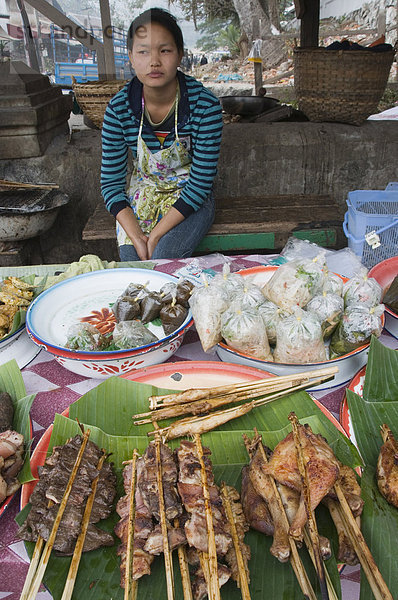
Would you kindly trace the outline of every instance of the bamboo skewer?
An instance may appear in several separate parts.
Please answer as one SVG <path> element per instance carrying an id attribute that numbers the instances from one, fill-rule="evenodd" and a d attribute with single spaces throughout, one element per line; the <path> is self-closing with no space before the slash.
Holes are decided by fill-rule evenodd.
<path id="1" fill-rule="evenodd" d="M 299 373 L 275 377 L 271 377 L 255 381 L 210 388 L 189 389 L 182 392 L 160 396 L 151 396 L 148 398 L 150 410 L 153 410 L 177 404 L 189 403 L 198 400 L 202 400 L 220 396 L 264 388 L 264 395 L 268 388 L 272 388 L 277 383 L 282 384 L 286 383 L 287 385 L 311 379 L 315 377 L 326 376 L 331 377 L 338 372 L 338 367 L 333 366 L 317 370 L 304 371 Z M 135 415 L 138 417 L 142 415 Z"/>
<path id="2" fill-rule="evenodd" d="M 317 600 L 317 598 L 300 557 L 294 540 L 289 535 L 289 540 L 291 551 L 290 561 L 300 587 L 303 593 L 304 597 L 310 600 Z M 275 496 L 279 506 L 281 517 L 286 528 L 286 532 L 289 528 L 289 522 L 278 490 L 274 478 L 268 475 L 270 484 L 274 489 Z M 267 463 L 268 461 L 260 436 L 259 448 L 264 462 Z M 254 430 L 256 435 L 259 435 L 256 427 Z"/>
<path id="3" fill-rule="evenodd" d="M 130 487 L 130 494 L 128 524 L 128 529 L 126 553 L 125 589 L 124 592 L 124 600 L 136 600 L 138 585 L 138 581 L 132 579 L 133 573 L 134 532 L 135 530 L 135 502 L 136 480 L 137 480 L 136 473 L 136 464 L 138 455 L 138 451 L 134 448 L 132 460 L 126 462 L 131 464 L 132 469 Z"/>
<path id="4" fill-rule="evenodd" d="M 309 481 L 302 448 L 299 429 L 300 425 L 294 411 L 287 416 L 292 425 L 293 435 L 296 449 L 297 461 L 298 467 L 302 482 L 302 490 L 308 521 L 308 526 L 313 552 L 316 572 L 320 583 L 321 595 L 323 600 L 329 600 L 329 596 L 326 581 L 323 561 L 321 555 L 318 531 L 313 511 L 311 507 L 311 498 Z"/>
<path id="5" fill-rule="evenodd" d="M 20 600 L 26 600 L 28 597 L 29 590 L 40 560 L 40 558 L 44 544 L 44 539 L 40 534 L 37 540 L 26 577 L 23 588 L 21 593 Z"/>
<path id="6" fill-rule="evenodd" d="M 262 398 L 224 410 L 216 411 L 204 416 L 187 418 L 176 421 L 169 426 L 148 432 L 148 436 L 152 436 L 157 432 L 166 439 L 173 439 L 187 435 L 198 434 L 204 433 L 211 430 L 220 425 L 246 414 L 255 408 L 294 392 L 308 387 L 308 382 L 271 395 L 265 398 Z M 325 377 L 319 377 L 312 382 L 315 384 L 325 382 Z"/>
<path id="7" fill-rule="evenodd" d="M 46 184 L 32 184 L 21 182 L 16 182 L 8 180 L 0 179 L 0 187 L 15 188 L 39 189 L 59 189 L 59 185 L 50 183 Z"/>
<path id="8" fill-rule="evenodd" d="M 182 585 L 183 593 L 184 600 L 193 600 L 192 588 L 191 585 L 189 571 L 188 562 L 186 552 L 184 545 L 180 545 L 177 550 L 180 569 Z M 175 517 L 174 521 L 174 525 L 177 529 L 179 526 L 179 519 Z"/>
<path id="9" fill-rule="evenodd" d="M 51 531 L 49 537 L 42 553 L 35 572 L 29 586 L 28 587 L 29 591 L 26 596 L 26 600 L 32 600 L 35 598 L 46 570 L 59 525 L 66 507 L 73 484 L 82 459 L 85 448 L 87 444 L 90 433 L 89 428 L 84 434 L 81 446 L 78 453 L 65 490 Z"/>
<path id="10" fill-rule="evenodd" d="M 340 484 L 336 482 L 334 488 L 339 501 L 338 506 L 339 512 L 345 526 L 346 532 L 357 555 L 373 593 L 375 600 L 393 600 L 393 597 L 386 584 L 378 568 L 354 517 L 346 499 Z"/>
<path id="11" fill-rule="evenodd" d="M 335 590 L 331 579 L 328 571 L 325 567 L 325 576 L 330 600 L 339 600 Z M 315 559 L 312 546 L 311 539 L 306 526 L 303 531 L 304 535 L 304 541 L 308 552 L 313 563 L 315 568 Z"/>
<path id="12" fill-rule="evenodd" d="M 163 548 L 165 567 L 167 586 L 167 594 L 168 600 L 174 600 L 174 580 L 172 560 L 168 539 L 168 531 L 165 508 L 163 488 L 162 469 L 160 446 L 161 440 L 160 435 L 156 435 L 155 438 L 156 456 L 157 470 L 157 478 L 159 498 L 159 509 L 161 526 L 163 541 Z"/>
<path id="13" fill-rule="evenodd" d="M 239 574 L 238 587 L 240 587 L 243 600 L 251 600 L 247 572 L 244 562 L 242 553 L 241 544 L 239 539 L 228 493 L 225 483 L 221 484 L 221 495 L 225 511 L 231 528 L 231 532 L 236 556 Z"/>
<path id="14" fill-rule="evenodd" d="M 204 499 L 205 503 L 206 518 L 208 537 L 208 579 L 207 583 L 208 587 L 208 596 L 209 600 L 221 600 L 218 573 L 218 565 L 215 538 L 215 534 L 213 524 L 213 517 L 211 507 L 205 462 L 204 463 L 203 449 L 200 436 L 196 434 L 194 436 L 197 452 L 201 468 L 201 475 Z"/>
<path id="15" fill-rule="evenodd" d="M 70 600 L 72 596 L 78 569 L 82 553 L 91 513 L 95 497 L 101 469 L 106 458 L 105 450 L 102 450 L 103 453 L 97 465 L 98 474 L 92 482 L 92 490 L 89 497 L 88 497 L 83 517 L 80 533 L 76 543 L 66 582 L 64 588 L 61 600 Z"/>

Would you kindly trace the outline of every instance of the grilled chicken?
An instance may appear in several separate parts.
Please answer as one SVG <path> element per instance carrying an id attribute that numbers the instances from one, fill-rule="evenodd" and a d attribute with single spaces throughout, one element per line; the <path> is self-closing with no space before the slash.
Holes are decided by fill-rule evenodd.
<path id="1" fill-rule="evenodd" d="M 280 505 L 277 497 L 277 493 L 267 472 L 268 464 L 264 459 L 261 450 L 261 436 L 255 436 L 251 441 L 245 434 L 243 438 L 250 457 L 249 474 L 251 482 L 255 490 L 262 498 L 266 502 L 273 521 L 274 531 L 274 537 L 270 552 L 281 562 L 286 562 L 290 556 L 290 545 L 287 528 L 281 514 Z"/>
<path id="2" fill-rule="evenodd" d="M 338 506 L 338 501 L 327 495 L 322 501 L 328 508 L 333 521 L 337 530 L 339 546 L 337 557 L 339 561 L 352 566 L 356 565 L 359 561 L 355 551 L 348 537 L 342 520 L 339 513 Z"/>
<path id="3" fill-rule="evenodd" d="M 249 471 L 249 466 L 247 465 L 242 468 L 242 486 L 241 493 L 243 510 L 250 527 L 266 535 L 272 536 L 274 533 L 273 521 L 266 502 L 261 495 L 257 493 L 251 481 Z"/>
<path id="4" fill-rule="evenodd" d="M 385 423 L 381 427 L 381 433 L 384 444 L 382 445 L 378 459 L 376 474 L 378 486 L 381 493 L 389 503 L 398 508 L 398 444 L 390 428 Z"/>
<path id="5" fill-rule="evenodd" d="M 298 429 L 307 471 L 311 501 L 311 509 L 314 510 L 321 500 L 335 484 L 339 475 L 339 464 L 330 447 L 321 435 L 315 435 L 308 425 L 299 425 Z M 302 492 L 302 482 L 297 463 L 297 457 L 293 434 L 289 433 L 282 441 L 278 443 L 267 465 L 263 465 L 263 473 L 271 475 L 280 483 L 299 491 L 301 495 L 298 510 L 290 526 L 289 533 L 296 540 L 301 541 L 303 537 L 302 530 L 307 520 L 304 498 Z"/>

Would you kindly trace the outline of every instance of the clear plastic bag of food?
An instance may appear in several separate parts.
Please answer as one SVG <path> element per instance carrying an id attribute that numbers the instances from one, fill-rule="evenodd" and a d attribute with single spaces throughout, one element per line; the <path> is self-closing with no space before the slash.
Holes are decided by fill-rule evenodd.
<path id="1" fill-rule="evenodd" d="M 234 349 L 246 354 L 262 360 L 269 361 L 273 360 L 266 332 L 265 325 L 257 309 L 251 307 L 241 308 L 240 302 L 235 302 L 221 314 L 221 334 L 227 345 Z"/>
<path id="2" fill-rule="evenodd" d="M 276 345 L 276 331 L 279 325 L 281 319 L 286 318 L 289 313 L 272 302 L 266 299 L 257 309 L 265 325 L 267 334 L 268 340 L 271 345 Z"/>
<path id="3" fill-rule="evenodd" d="M 112 311 L 114 314 L 117 321 L 133 320 L 139 317 L 141 311 L 140 306 L 140 302 L 134 296 L 120 296 L 112 306 Z"/>
<path id="4" fill-rule="evenodd" d="M 236 295 L 243 292 L 245 285 L 245 278 L 241 275 L 237 273 L 230 273 L 230 266 L 228 263 L 224 263 L 222 273 L 218 273 L 214 278 L 211 285 L 217 285 L 221 287 L 226 293 L 228 297 L 232 302 Z"/>
<path id="5" fill-rule="evenodd" d="M 335 294 L 342 296 L 343 294 L 343 290 L 344 282 L 342 278 L 338 274 L 328 271 L 326 268 L 324 272 L 325 274 L 325 279 L 323 287 L 323 292 Z"/>
<path id="6" fill-rule="evenodd" d="M 113 344 L 119 349 L 130 349 L 149 344 L 158 340 L 157 336 L 152 333 L 140 320 L 133 320 L 131 321 L 122 321 L 116 324 L 113 333 Z"/>
<path id="7" fill-rule="evenodd" d="M 369 342 L 372 334 L 379 338 L 383 327 L 382 322 L 382 316 L 384 312 L 384 305 L 380 304 L 374 307 L 369 307 L 362 303 L 349 305 L 345 310 L 338 326 L 331 338 L 330 347 L 330 358 L 334 358 L 344 355 Z"/>
<path id="8" fill-rule="evenodd" d="M 343 314 L 344 308 L 344 302 L 341 296 L 336 294 L 323 292 L 322 294 L 314 296 L 306 306 L 304 310 L 314 312 L 321 322 L 321 326 L 324 339 L 328 339 L 336 328 Z"/>
<path id="9" fill-rule="evenodd" d="M 262 289 L 263 293 L 265 297 L 284 309 L 290 311 L 296 306 L 302 307 L 306 305 L 312 297 L 321 291 L 323 287 L 325 276 L 323 270 L 325 264 L 323 254 L 313 259 L 299 259 L 288 262 L 279 267 Z"/>
<path id="10" fill-rule="evenodd" d="M 378 305 L 381 301 L 383 291 L 382 288 L 374 278 L 369 278 L 367 269 L 363 268 L 359 273 L 350 279 L 344 284 L 343 293 L 344 303 L 346 307 L 355 304 L 359 303 L 369 307 Z"/>
<path id="11" fill-rule="evenodd" d="M 70 326 L 67 335 L 67 339 L 65 347 L 72 350 L 87 351 L 104 351 L 109 344 L 109 340 L 106 336 L 102 335 L 96 327 L 89 323 L 77 323 Z"/>
<path id="12" fill-rule="evenodd" d="M 188 313 L 188 309 L 180 304 L 177 303 L 173 300 L 170 304 L 164 305 L 160 311 L 160 316 L 165 334 L 169 335 L 175 331 L 184 321 Z"/>
<path id="13" fill-rule="evenodd" d="M 323 340 L 321 325 L 319 320 L 315 314 L 308 312 L 296 307 L 293 313 L 284 319 L 280 321 L 277 331 L 277 339 L 274 354 L 274 361 L 282 363 L 292 363 L 305 364 L 309 363 L 322 362 L 327 360 L 326 349 Z"/>
<path id="14" fill-rule="evenodd" d="M 195 288 L 189 300 L 189 304 L 195 324 L 196 329 L 204 351 L 207 352 L 221 340 L 221 314 L 225 311 L 229 304 L 229 299 L 224 289 L 217 285 L 209 284 L 206 280 L 204 285 Z"/>

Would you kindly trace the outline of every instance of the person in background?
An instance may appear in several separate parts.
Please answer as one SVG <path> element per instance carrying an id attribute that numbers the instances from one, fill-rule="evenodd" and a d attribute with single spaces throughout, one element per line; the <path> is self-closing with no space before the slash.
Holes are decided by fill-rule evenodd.
<path id="1" fill-rule="evenodd" d="M 206 56 L 206 55 L 203 54 L 201 57 L 200 61 L 200 65 L 202 66 L 208 64 L 208 60 Z"/>
<path id="2" fill-rule="evenodd" d="M 131 23 L 128 33 L 128 55 L 136 76 L 111 99 L 105 112 L 102 130 L 101 190 L 107 209 L 115 216 L 117 236 L 121 261 L 189 257 L 206 234 L 214 220 L 214 201 L 212 190 L 220 148 L 222 128 L 221 108 L 218 99 L 198 81 L 178 70 L 184 52 L 182 32 L 174 16 L 159 7 L 144 12 Z M 128 148 L 133 152 L 133 172 L 126 192 Z"/>

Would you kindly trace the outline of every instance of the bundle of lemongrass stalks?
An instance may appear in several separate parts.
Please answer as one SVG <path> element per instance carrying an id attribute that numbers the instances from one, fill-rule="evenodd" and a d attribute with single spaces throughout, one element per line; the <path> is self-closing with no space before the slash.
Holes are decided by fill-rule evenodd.
<path id="1" fill-rule="evenodd" d="M 328 367 L 323 369 L 306 371 L 300 373 L 277 377 L 271 377 L 255 381 L 213 388 L 197 389 L 191 389 L 178 393 L 161 396 L 149 396 L 149 412 L 133 415 L 134 425 L 140 425 L 186 415 L 194 415 L 174 421 L 171 425 L 151 431 L 148 435 L 154 435 L 157 430 L 165 441 L 188 435 L 202 434 L 243 415 L 254 409 L 294 392 L 305 389 L 333 378 L 338 371 L 338 367 Z M 229 404 L 237 405 L 223 410 L 216 409 Z"/>
<path id="2" fill-rule="evenodd" d="M 199 460 L 204 503 L 205 519 L 208 543 L 208 552 L 198 551 L 198 555 L 206 584 L 208 600 L 220 600 L 220 585 L 214 523 L 210 497 L 210 485 L 207 479 L 204 451 L 200 436 L 196 434 L 194 438 L 197 456 Z M 123 464 L 131 463 L 132 471 L 129 498 L 129 512 L 127 530 L 126 557 L 126 566 L 124 582 L 124 600 L 137 600 L 139 580 L 133 578 L 135 522 L 136 514 L 137 462 L 140 453 L 135 449 L 131 460 Z M 164 476 L 161 455 L 161 447 L 162 443 L 160 435 L 156 433 L 154 442 L 156 446 L 156 470 L 159 499 L 159 512 L 162 535 L 164 563 L 167 586 L 167 600 L 174 600 L 175 596 L 172 554 L 169 544 L 168 533 L 170 526 L 166 516 L 166 506 L 163 486 Z M 236 558 L 238 573 L 238 586 L 243 600 L 250 600 L 248 571 L 242 553 L 243 540 L 238 536 L 234 512 L 232 508 L 227 485 L 222 484 L 220 489 L 222 502 L 230 529 Z M 184 600 L 193 600 L 193 594 L 185 545 L 181 545 L 177 548 L 182 587 Z M 178 517 L 174 521 L 175 528 L 179 526 Z"/>
<path id="3" fill-rule="evenodd" d="M 323 561 L 321 553 L 320 541 L 311 496 L 311 477 L 309 471 L 309 462 L 306 458 L 303 441 L 307 435 L 302 431 L 306 429 L 298 420 L 294 412 L 288 416 L 292 426 L 293 443 L 301 485 L 301 496 L 304 502 L 307 522 L 303 531 L 303 538 L 316 572 L 320 587 L 322 600 L 337 600 L 338 597 Z M 258 431 L 254 429 L 255 437 L 252 441 L 246 436 L 245 444 L 249 454 L 254 447 L 259 450 L 261 469 L 261 481 L 264 488 L 268 488 L 267 501 L 271 514 L 272 512 L 271 500 L 274 508 L 279 515 L 279 525 L 285 531 L 290 547 L 290 562 L 304 596 L 310 600 L 316 600 L 317 596 L 314 591 L 297 549 L 296 543 L 290 527 L 291 523 L 278 480 L 272 473 L 272 469 L 267 469 L 269 460 Z M 389 590 L 378 568 L 345 496 L 341 483 L 337 478 L 334 484 L 333 489 L 338 500 L 335 504 L 347 537 L 357 556 L 376 600 L 393 600 L 393 596 Z M 283 460 L 288 460 L 286 453 Z"/>

